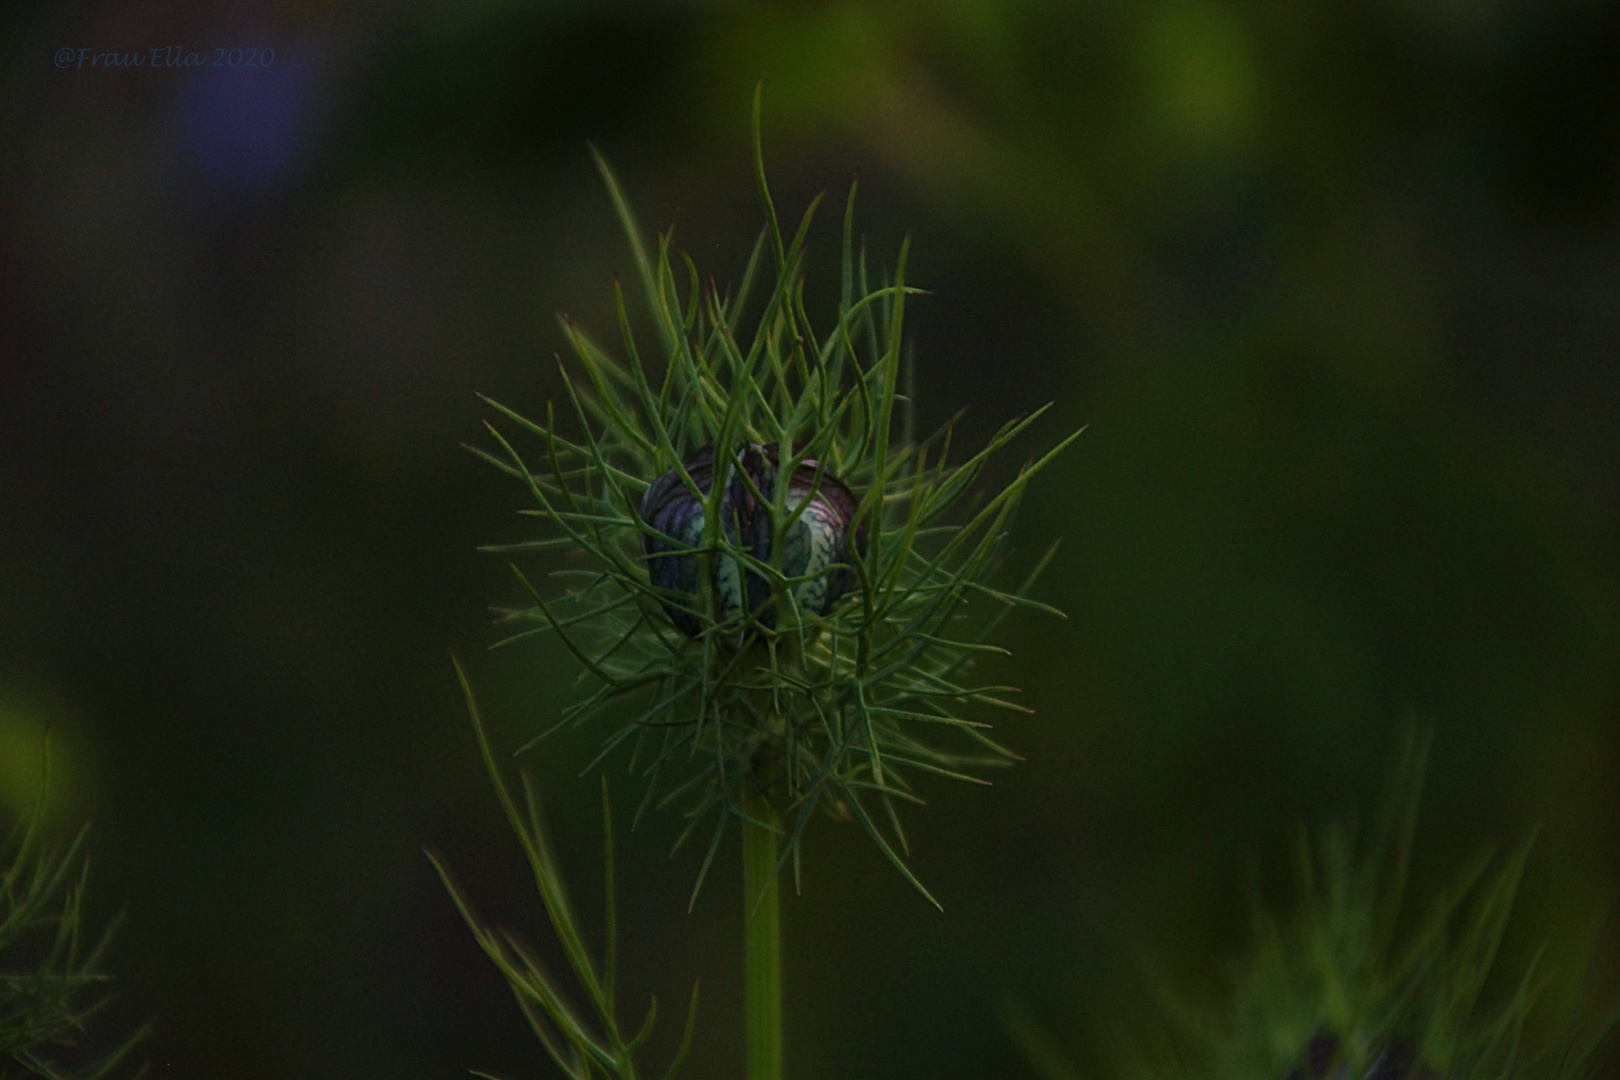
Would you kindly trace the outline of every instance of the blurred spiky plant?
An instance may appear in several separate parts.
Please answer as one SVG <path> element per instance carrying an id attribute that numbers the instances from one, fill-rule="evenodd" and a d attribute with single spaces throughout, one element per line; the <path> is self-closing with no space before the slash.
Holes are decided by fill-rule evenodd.
<path id="1" fill-rule="evenodd" d="M 492 407 L 540 442 L 537 467 L 493 424 L 497 452 L 474 450 L 524 483 L 554 536 L 487 549 L 514 554 L 561 547 L 582 557 L 587 567 L 555 572 L 578 583 L 548 598 L 518 569 L 532 604 L 503 612 L 513 640 L 555 633 L 580 663 L 591 693 L 562 712 L 557 728 L 629 713 L 604 740 L 597 761 L 628 744 L 631 767 L 649 780 L 638 812 L 687 800 L 678 846 L 706 824 L 709 832 L 693 898 L 727 829 L 755 799 L 788 816 L 780 858 L 797 866 L 801 835 L 818 806 L 855 818 L 907 880 L 928 895 L 907 866 L 896 801 L 920 802 L 912 783 L 918 773 L 974 781 L 968 770 L 1016 758 L 988 735 L 979 709 L 1022 709 L 1009 699 L 1015 688 L 974 682 L 974 660 L 998 649 L 984 638 L 1013 606 L 1049 607 L 989 583 L 1027 483 L 1079 433 L 1022 468 L 1011 482 L 989 495 L 977 490 L 988 460 L 1025 431 L 1045 409 L 1004 425 L 981 450 L 953 463 L 950 426 L 919 442 L 910 437 L 909 402 L 900 390 L 906 298 L 921 291 L 906 284 L 907 244 L 901 247 L 891 280 L 874 286 L 854 230 L 855 186 L 844 207 L 839 308 L 831 326 L 815 330 L 804 303 L 804 250 L 819 196 L 790 237 L 778 225 L 758 148 L 756 103 L 756 178 L 768 219 L 733 295 L 701 288 L 699 271 L 666 233 L 650 256 L 623 193 L 603 158 L 595 157 L 631 246 L 662 355 L 644 360 L 621 290 L 615 289 L 624 356 L 615 358 L 564 317 L 580 378 L 564 367 L 568 424 L 550 409 L 538 423 L 492 400 Z M 768 271 L 772 279 L 753 314 L 757 283 Z M 933 736 L 947 730 L 965 738 L 950 748 Z"/>
<path id="2" fill-rule="evenodd" d="M 48 784 L 43 784 L 35 808 L 11 829 L 0 852 L 0 989 L 0 1080 L 37 1076 L 49 1080 L 96 1080 L 111 1076 L 145 1032 L 141 1030 L 102 1059 L 78 1068 L 65 1065 L 63 1057 L 78 1056 L 87 1018 L 108 1001 L 105 989 L 109 977 L 100 970 L 111 928 L 90 942 L 83 934 L 83 904 L 88 867 L 84 852 L 87 828 L 81 829 L 64 850 L 52 850 L 44 837 L 43 810 Z"/>
<path id="3" fill-rule="evenodd" d="M 1213 1002 L 1198 1003 L 1163 979 L 1158 986 L 1168 1028 L 1124 1055 L 1123 1080 L 1581 1080 L 1594 1075 L 1599 1053 L 1620 1015 L 1618 1010 L 1596 1024 L 1583 1023 L 1586 1001 L 1578 998 L 1557 1039 L 1537 1041 L 1526 1034 L 1532 1006 L 1548 977 L 1535 960 L 1518 973 L 1502 972 L 1497 957 L 1531 845 L 1528 839 L 1503 858 L 1490 851 L 1477 855 L 1416 919 L 1408 917 L 1407 883 L 1428 739 L 1414 734 L 1399 755 L 1389 796 L 1364 836 L 1342 823 L 1321 829 L 1314 842 L 1303 828 L 1295 837 L 1295 909 L 1281 916 L 1255 901 L 1253 945 L 1228 993 Z M 1076 1075 L 1049 1039 L 1016 1012 L 1009 1012 L 1009 1027 L 1042 1072 L 1056 1080 Z M 1494 1005 L 1482 1005 L 1488 981 L 1508 984 L 1506 995 Z"/>

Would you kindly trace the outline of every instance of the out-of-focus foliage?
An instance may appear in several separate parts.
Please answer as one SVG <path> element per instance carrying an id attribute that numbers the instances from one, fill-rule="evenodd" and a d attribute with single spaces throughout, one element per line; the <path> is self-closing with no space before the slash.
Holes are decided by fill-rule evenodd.
<path id="1" fill-rule="evenodd" d="M 85 830 L 81 830 L 63 851 L 48 848 L 41 825 L 43 796 L 30 812 L 17 821 L 0 849 L 0 1078 L 38 1077 L 47 1080 L 98 1080 L 112 1075 L 145 1031 L 138 1032 L 117 1049 L 84 1065 L 66 1065 L 63 1060 L 84 1060 L 85 1020 L 105 1003 L 109 978 L 101 969 L 108 933 L 88 941 L 84 935 L 83 899 L 88 868 L 84 855 Z"/>
<path id="2" fill-rule="evenodd" d="M 1214 1080 L 1349 1080 L 1437 1080 L 1442 1076 L 1479 1080 L 1567 1080 L 1602 1075 L 1620 1008 L 1610 1006 L 1593 1019 L 1588 983 L 1550 1036 L 1529 1036 L 1531 1012 L 1552 976 L 1534 959 L 1515 972 L 1502 972 L 1497 960 L 1531 846 L 1527 841 L 1505 859 L 1489 851 L 1476 857 L 1420 909 L 1407 894 L 1428 739 L 1408 737 L 1383 807 L 1362 836 L 1343 823 L 1323 829 L 1315 842 L 1301 829 L 1295 844 L 1295 897 L 1282 912 L 1256 904 L 1252 942 L 1233 983 L 1207 1003 L 1166 982 L 1158 988 L 1167 1011 L 1159 1030 L 1117 1047 L 1124 1061 L 1119 1074 L 1139 1080 L 1204 1077 Z M 1009 1026 L 1041 1073 L 1058 1080 L 1077 1075 L 1053 1040 L 1016 1008 L 1007 1010 Z"/>

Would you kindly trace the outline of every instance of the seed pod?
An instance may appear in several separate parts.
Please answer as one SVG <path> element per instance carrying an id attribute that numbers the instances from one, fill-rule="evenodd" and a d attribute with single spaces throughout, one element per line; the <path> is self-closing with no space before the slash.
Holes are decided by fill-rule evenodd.
<path id="1" fill-rule="evenodd" d="M 800 463 L 790 478 L 785 508 L 787 519 L 793 521 L 783 541 L 782 572 L 786 578 L 810 578 L 795 587 L 793 600 L 800 611 L 826 616 L 855 581 L 850 532 L 859 502 L 844 482 L 821 468 L 816 460 L 806 460 Z M 777 446 L 762 447 L 762 456 L 769 465 L 767 483 L 757 485 L 771 499 L 780 466 Z M 854 551 L 864 550 L 865 522 L 853 539 Z M 794 515 L 806 497 L 812 500 L 795 521 Z"/>
<path id="2" fill-rule="evenodd" d="M 858 503 L 850 488 L 813 461 L 804 461 L 793 471 L 783 511 L 786 527 L 779 558 L 783 579 L 803 579 L 792 586 L 792 605 L 799 611 L 825 616 L 854 582 L 849 533 Z M 675 469 L 665 473 L 650 484 L 641 501 L 641 519 L 660 535 L 645 535 L 643 544 L 653 584 L 670 593 L 663 606 L 675 627 L 693 638 L 701 634 L 701 555 L 706 523 L 705 503 L 714 482 L 714 448 L 706 446 L 695 454 L 685 469 L 698 490 L 695 494 Z M 778 448 L 747 445 L 738 456 L 747 481 L 728 463 L 719 508 L 726 542 L 762 565 L 772 564 L 772 544 L 779 531 L 773 512 L 780 461 Z M 739 568 L 737 557 L 720 551 L 714 557 L 714 584 L 718 621 L 729 621 L 747 612 L 766 628 L 777 624 L 772 584 L 759 570 Z M 864 536 L 864 527 L 854 541 L 859 548 Z M 807 497 L 811 503 L 799 510 Z"/>

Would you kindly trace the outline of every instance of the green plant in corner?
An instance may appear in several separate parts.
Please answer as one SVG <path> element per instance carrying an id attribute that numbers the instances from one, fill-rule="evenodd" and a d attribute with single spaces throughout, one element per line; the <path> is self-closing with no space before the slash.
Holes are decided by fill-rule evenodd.
<path id="1" fill-rule="evenodd" d="M 84 852 L 88 826 L 80 830 L 64 850 L 52 850 L 45 839 L 43 821 L 49 777 L 49 764 L 33 809 L 13 827 L 0 848 L 0 1080 L 36 1077 L 46 1080 L 101 1080 L 113 1074 L 147 1032 L 143 1027 L 114 1050 L 88 1065 L 71 1067 L 62 1060 L 82 1040 L 87 1019 L 109 1000 L 99 992 L 110 979 L 100 968 L 112 927 L 91 942 L 84 939 L 82 907 L 88 870 Z"/>
<path id="2" fill-rule="evenodd" d="M 1508 979 L 1505 997 L 1493 1004 L 1486 990 L 1488 980 L 1503 981 L 1497 957 L 1530 849 L 1528 840 L 1504 859 L 1489 851 L 1480 854 L 1418 914 L 1411 913 L 1407 884 L 1429 737 L 1412 735 L 1402 750 L 1381 815 L 1363 836 L 1342 824 L 1322 829 L 1314 843 L 1303 829 L 1295 840 L 1295 909 L 1280 915 L 1255 903 L 1253 944 L 1232 984 L 1218 997 L 1199 1002 L 1163 980 L 1158 987 L 1166 1025 L 1146 1040 L 1147 1051 L 1128 1052 L 1118 1074 L 1126 1080 L 1591 1080 L 1601 1051 L 1620 1017 L 1620 1007 L 1592 1023 L 1583 1014 L 1584 994 L 1551 1042 L 1528 1037 L 1530 1011 L 1548 976 L 1535 961 Z M 1068 1080 L 1079 1075 L 1050 1036 L 1012 1006 L 1003 1013 L 1007 1028 L 1039 1072 L 1050 1080 Z"/>
<path id="3" fill-rule="evenodd" d="M 748 1080 L 779 1080 L 783 1072 L 779 877 L 790 867 L 798 881 L 802 835 L 818 809 L 859 823 L 893 866 L 930 902 L 936 902 L 909 868 L 898 803 L 922 803 L 915 781 L 925 775 L 984 784 L 973 771 L 1017 760 L 988 734 L 987 714 L 1013 709 L 1012 688 L 975 679 L 978 658 L 1003 651 L 986 639 L 1009 611 L 1021 606 L 1054 611 L 1027 596 L 1051 549 L 1017 589 L 990 583 L 1005 558 L 1008 527 L 1028 483 L 1080 433 L 1027 462 L 1004 487 L 982 491 L 986 463 L 1032 425 L 1045 409 L 1005 424 L 983 448 L 954 460 L 952 426 L 914 440 L 909 397 L 901 393 L 906 299 L 922 291 L 906 284 L 907 245 L 902 245 L 892 278 L 874 285 L 854 233 L 854 186 L 844 209 L 839 303 L 829 325 L 814 327 L 804 300 L 804 258 L 817 198 L 790 236 L 779 225 L 762 164 L 758 95 L 754 104 L 754 169 L 767 220 L 733 294 L 702 288 L 696 266 L 664 234 L 650 252 L 610 168 L 595 158 L 629 241 L 658 346 L 656 360 L 638 345 L 622 291 L 616 290 L 623 356 L 615 357 L 564 317 L 578 372 L 564 371 L 567 421 L 530 419 L 491 400 L 491 407 L 539 445 L 534 462 L 493 424 L 494 448 L 473 450 L 522 484 L 552 535 L 487 549 L 514 556 L 559 549 L 573 562 L 553 575 L 570 583 L 560 595 L 547 595 L 514 565 L 529 602 L 500 613 L 511 642 L 554 634 L 576 658 L 589 691 L 547 732 L 604 720 L 611 725 L 590 768 L 620 749 L 647 784 L 635 820 L 652 808 L 678 806 L 687 818 L 674 847 L 703 835 L 693 902 L 731 825 L 742 834 Z M 553 1050 L 577 1076 L 621 1067 L 611 1045 Z M 588 997 L 597 976 L 577 958 L 561 900 L 546 905 Z M 538 990 L 530 996 L 558 1031 L 574 1024 L 559 999 Z M 539 879 L 555 879 L 542 844 L 525 840 Z M 498 958 L 515 986 L 538 977 Z M 521 836 L 526 829 L 510 798 L 502 797 Z"/>

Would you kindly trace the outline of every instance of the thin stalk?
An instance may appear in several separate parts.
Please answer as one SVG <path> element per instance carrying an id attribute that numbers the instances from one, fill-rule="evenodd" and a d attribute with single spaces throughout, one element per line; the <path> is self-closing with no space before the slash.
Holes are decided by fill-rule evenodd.
<path id="1" fill-rule="evenodd" d="M 768 797 L 760 794 L 745 806 L 747 817 L 742 826 L 745 933 L 746 1053 L 746 1080 L 783 1080 L 782 973 L 778 868 L 780 833 L 779 818 Z"/>

